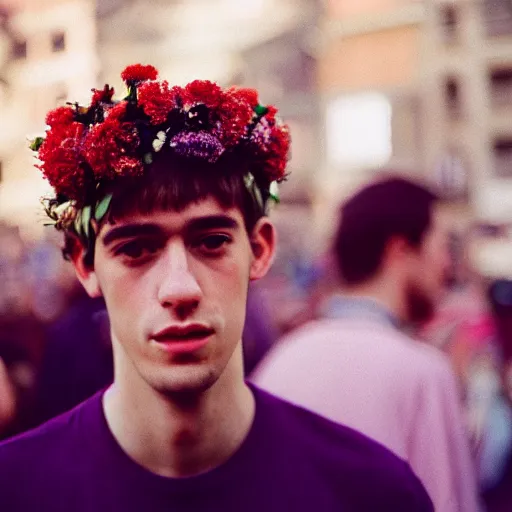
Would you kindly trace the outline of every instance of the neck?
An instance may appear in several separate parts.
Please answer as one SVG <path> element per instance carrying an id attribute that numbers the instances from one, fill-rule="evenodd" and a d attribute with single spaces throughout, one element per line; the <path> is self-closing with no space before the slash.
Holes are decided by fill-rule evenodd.
<path id="1" fill-rule="evenodd" d="M 406 308 L 405 299 L 402 286 L 394 279 L 389 278 L 386 276 L 380 275 L 361 284 L 344 287 L 339 291 L 346 297 L 359 298 L 366 298 L 374 301 L 380 304 L 399 320 L 404 321 L 406 317 Z"/>
<path id="2" fill-rule="evenodd" d="M 104 409 L 107 422 L 112 433 L 125 452 L 135 461 L 150 471 L 163 476 L 176 478 L 194 476 L 208 471 L 222 464 L 239 448 L 249 431 L 254 417 L 255 409 L 254 396 L 243 380 L 242 354 L 240 344 L 221 376 L 209 389 L 193 394 L 171 397 L 161 394 L 139 378 L 135 383 L 118 372 L 113 385 L 104 396 Z"/>

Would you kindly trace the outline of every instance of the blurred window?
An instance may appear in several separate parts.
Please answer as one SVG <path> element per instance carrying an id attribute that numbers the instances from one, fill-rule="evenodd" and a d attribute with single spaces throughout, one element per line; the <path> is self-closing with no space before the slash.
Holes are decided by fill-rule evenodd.
<path id="1" fill-rule="evenodd" d="M 512 105 L 512 66 L 492 70 L 490 73 L 491 100 L 494 106 L 502 106 L 506 104 Z"/>
<path id="2" fill-rule="evenodd" d="M 392 107 L 388 98 L 385 94 L 371 92 L 367 93 L 352 94 L 336 98 L 328 104 L 326 116 L 327 148 L 328 159 L 331 164 L 358 168 L 365 167 L 377 167 L 386 164 L 392 154 L 392 131 L 391 127 Z"/>
<path id="3" fill-rule="evenodd" d="M 454 200 L 466 200 L 468 196 L 468 187 L 469 171 L 467 165 L 467 159 L 463 158 L 459 149 L 452 148 L 443 154 L 435 168 L 433 173 L 434 185 L 442 196 Z"/>
<path id="4" fill-rule="evenodd" d="M 499 177 L 512 177 L 512 136 L 507 137 L 503 137 L 495 140 L 494 145 L 495 175 Z"/>
<path id="5" fill-rule="evenodd" d="M 450 77 L 446 79 L 444 87 L 445 99 L 446 107 L 448 114 L 450 118 L 456 118 L 460 117 L 462 110 L 462 105 L 460 89 L 460 85 L 458 79 L 454 77 Z"/>
<path id="6" fill-rule="evenodd" d="M 442 35 L 445 42 L 452 43 L 456 40 L 458 31 L 458 14 L 455 5 L 442 5 L 440 12 L 440 18 L 442 31 Z"/>
<path id="7" fill-rule="evenodd" d="M 55 86 L 55 104 L 54 106 L 56 107 L 64 105 L 68 97 L 68 92 L 67 88 L 65 84 L 60 83 Z"/>
<path id="8" fill-rule="evenodd" d="M 64 51 L 66 46 L 66 42 L 65 33 L 61 31 L 52 34 L 52 50 L 53 52 L 57 52 Z"/>
<path id="9" fill-rule="evenodd" d="M 12 51 L 12 55 L 14 59 L 25 59 L 27 56 L 27 41 L 25 40 L 18 40 L 13 43 Z"/>

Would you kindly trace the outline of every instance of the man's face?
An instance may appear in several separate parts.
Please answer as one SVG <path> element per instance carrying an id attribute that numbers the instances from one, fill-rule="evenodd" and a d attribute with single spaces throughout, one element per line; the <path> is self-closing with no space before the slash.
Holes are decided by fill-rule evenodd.
<path id="1" fill-rule="evenodd" d="M 435 306 L 441 297 L 445 289 L 447 276 L 450 266 L 450 258 L 448 233 L 445 221 L 438 212 L 434 211 L 431 225 L 426 233 L 422 244 L 415 252 L 408 281 L 406 285 L 406 296 L 408 321 L 415 324 L 420 324 L 429 320 L 435 312 Z"/>
<path id="2" fill-rule="evenodd" d="M 195 392 L 209 388 L 222 374 L 240 341 L 244 323 L 248 281 L 262 276 L 268 267 L 273 253 L 273 229 L 268 220 L 262 218 L 249 239 L 241 212 L 236 208 L 224 209 L 213 197 L 190 205 L 181 212 L 159 211 L 149 214 L 133 213 L 101 228 L 96 242 L 94 268 L 82 281 L 91 295 L 95 295 L 94 284 L 106 301 L 115 348 L 118 352 L 116 374 L 133 375 L 137 379 L 141 378 L 152 387 L 164 393 Z M 261 238 L 261 224 L 268 238 L 267 242 Z"/>

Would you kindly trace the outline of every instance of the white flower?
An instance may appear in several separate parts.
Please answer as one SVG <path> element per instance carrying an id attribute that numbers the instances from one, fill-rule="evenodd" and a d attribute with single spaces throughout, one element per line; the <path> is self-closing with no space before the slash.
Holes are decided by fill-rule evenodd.
<path id="1" fill-rule="evenodd" d="M 276 181 L 272 181 L 270 185 L 269 190 L 270 195 L 274 197 L 278 197 L 279 195 L 279 189 L 278 184 Z"/>
<path id="2" fill-rule="evenodd" d="M 53 208 L 52 211 L 59 217 L 63 214 L 64 214 L 67 209 L 72 206 L 74 206 L 74 201 L 67 201 Z"/>
<path id="3" fill-rule="evenodd" d="M 167 139 L 167 135 L 164 131 L 160 131 L 157 133 L 157 137 L 153 140 L 152 145 L 155 152 L 159 152 L 163 147 Z"/>

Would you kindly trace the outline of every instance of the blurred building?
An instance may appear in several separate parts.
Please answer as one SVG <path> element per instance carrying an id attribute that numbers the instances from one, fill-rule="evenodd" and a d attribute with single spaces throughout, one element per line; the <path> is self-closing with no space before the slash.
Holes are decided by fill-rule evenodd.
<path id="1" fill-rule="evenodd" d="M 153 63 L 171 82 L 182 85 L 194 79 L 211 79 L 223 84 L 231 83 L 238 76 L 243 63 L 239 52 L 252 47 L 302 23 L 309 10 L 307 0 L 102 0 L 97 5 L 98 51 L 102 69 L 101 80 L 120 85 L 119 73 L 125 66 L 134 62 Z"/>
<path id="2" fill-rule="evenodd" d="M 495 277 L 512 274 L 512 238 L 506 225 L 512 225 L 512 125 L 509 120 L 512 113 L 512 2 L 508 0 L 481 0 L 477 2 L 469 0 L 438 0 L 427 5 L 423 69 L 426 170 L 432 172 L 439 184 L 457 194 L 467 192 L 473 217 L 481 223 L 502 228 L 494 230 L 496 235 L 491 237 L 488 228 L 486 236 L 477 241 L 476 263 L 484 274 Z"/>
<path id="3" fill-rule="evenodd" d="M 315 185 L 317 179 L 323 149 L 318 137 L 321 127 L 320 106 L 317 87 L 317 57 L 314 45 L 319 12 L 319 3 L 311 1 L 308 6 L 303 6 L 300 12 L 302 16 L 299 23 L 241 52 L 240 57 L 242 64 L 237 81 L 245 86 L 257 88 L 264 103 L 278 105 L 280 114 L 290 126 L 292 137 L 292 146 L 290 168 L 293 177 L 280 187 L 281 205 L 273 211 L 273 219 L 277 225 L 280 237 L 279 257 L 274 268 L 274 273 L 286 271 L 281 265 L 292 264 L 297 257 L 310 258 L 318 248 L 318 242 L 314 238 L 315 231 L 311 211 Z"/>
<path id="4" fill-rule="evenodd" d="M 318 46 L 319 61 L 318 76 L 324 131 L 322 173 L 317 192 L 316 213 L 318 219 L 332 218 L 336 211 L 332 207 L 345 195 L 372 176 L 375 169 L 390 162 L 399 169 L 421 170 L 426 168 L 422 132 L 422 96 L 421 92 L 422 46 L 426 15 L 424 2 L 409 0 L 327 0 L 325 15 L 320 27 Z M 324 222 L 324 228 L 334 223 Z"/>
<path id="5" fill-rule="evenodd" d="M 324 218 L 332 209 L 331 205 L 374 174 L 376 168 L 385 165 L 424 177 L 452 200 L 452 210 L 460 224 L 475 222 L 500 225 L 512 223 L 512 134 L 510 119 L 512 111 L 512 3 L 508 0 L 328 0 L 321 28 L 319 83 L 322 102 L 325 139 L 322 188 L 318 192 L 317 218 Z M 499 241 L 487 239 L 479 245 L 477 261 L 485 273 L 512 274 L 511 241 L 502 235 Z"/>
<path id="6" fill-rule="evenodd" d="M 439 180 L 443 183 L 450 183 L 449 170 L 466 178 L 473 207 L 476 215 L 482 220 L 500 222 L 512 220 L 512 146 L 512 125 L 509 118 L 512 113 L 512 3 L 508 0 L 482 0 L 478 2 L 467 0 L 447 1 L 438 0 L 427 7 L 424 74 L 426 163 L 428 168 L 440 173 Z"/>
<path id="7" fill-rule="evenodd" d="M 88 0 L 2 0 L 2 8 L 5 15 L 4 29 L 0 36 L 4 50 L 0 67 L 5 82 L 0 99 L 0 216 L 8 221 L 20 224 L 26 229 L 42 227 L 43 222 L 38 201 L 39 197 L 48 191 L 48 187 L 33 169 L 34 158 L 27 146 L 27 137 L 43 132 L 45 112 L 56 106 L 64 104 L 68 97 L 81 101 L 87 98 L 91 84 L 95 84 L 97 69 L 95 42 L 95 2 Z"/>

